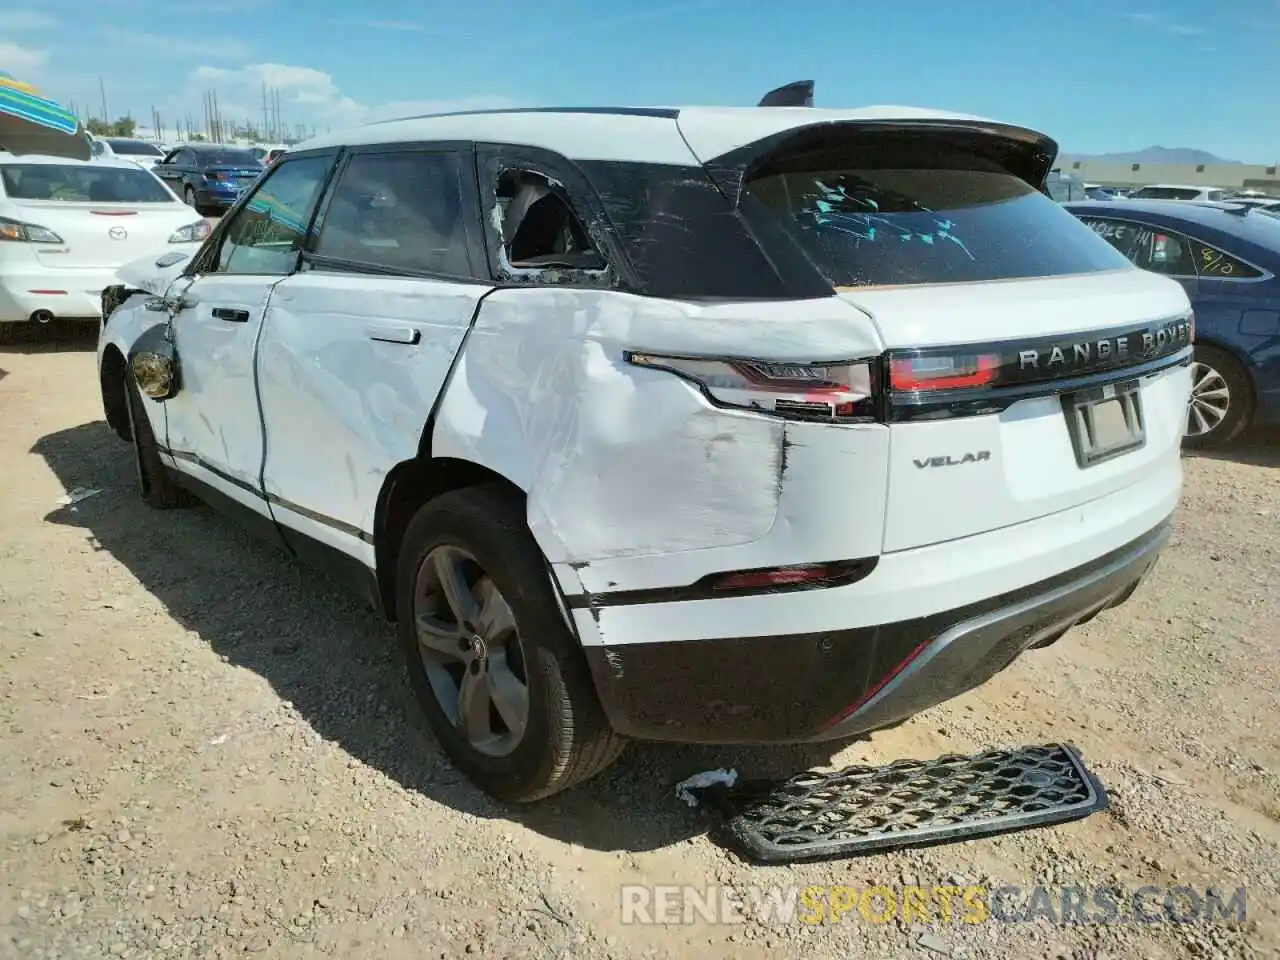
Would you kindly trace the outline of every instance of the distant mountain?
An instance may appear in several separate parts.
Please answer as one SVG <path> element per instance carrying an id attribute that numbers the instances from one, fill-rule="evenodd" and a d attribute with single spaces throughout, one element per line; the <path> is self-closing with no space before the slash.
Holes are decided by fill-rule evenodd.
<path id="1" fill-rule="evenodd" d="M 1170 148 L 1159 146 L 1152 146 L 1141 150 L 1093 155 L 1073 155 L 1087 159 L 1112 162 L 1183 165 L 1239 164 L 1240 161 L 1225 159 L 1203 150 L 1188 148 Z"/>

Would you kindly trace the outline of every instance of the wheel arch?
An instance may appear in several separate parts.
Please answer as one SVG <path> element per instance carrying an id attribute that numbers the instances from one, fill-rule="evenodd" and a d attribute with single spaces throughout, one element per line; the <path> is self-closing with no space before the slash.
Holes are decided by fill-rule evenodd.
<path id="1" fill-rule="evenodd" d="M 127 375 L 128 369 L 124 354 L 116 344 L 112 343 L 104 347 L 99 373 L 100 386 L 105 416 L 109 426 L 122 440 L 132 441 L 132 434 L 123 379 Z"/>
<path id="2" fill-rule="evenodd" d="M 1236 363 L 1244 375 L 1249 392 L 1247 398 L 1250 419 L 1257 409 L 1258 391 L 1256 365 L 1239 347 L 1224 339 L 1211 335 L 1202 335 L 1197 329 L 1195 347 L 1205 346 L 1223 353 Z"/>
<path id="3" fill-rule="evenodd" d="M 380 490 L 375 510 L 373 535 L 376 561 L 376 574 L 383 612 L 391 620 L 395 620 L 395 574 L 404 533 L 414 514 L 429 501 L 451 491 L 487 484 L 497 484 L 505 487 L 523 503 L 526 496 L 525 490 L 500 473 L 473 461 L 451 457 L 434 457 L 426 453 L 398 464 L 389 471 Z"/>

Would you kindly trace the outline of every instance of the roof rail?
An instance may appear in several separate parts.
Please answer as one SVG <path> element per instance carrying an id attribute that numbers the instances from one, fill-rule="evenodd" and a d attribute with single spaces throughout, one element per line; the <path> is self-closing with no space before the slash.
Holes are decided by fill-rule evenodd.
<path id="1" fill-rule="evenodd" d="M 813 107 L 814 81 L 810 80 L 793 82 L 770 91 L 760 100 L 758 107 Z"/>

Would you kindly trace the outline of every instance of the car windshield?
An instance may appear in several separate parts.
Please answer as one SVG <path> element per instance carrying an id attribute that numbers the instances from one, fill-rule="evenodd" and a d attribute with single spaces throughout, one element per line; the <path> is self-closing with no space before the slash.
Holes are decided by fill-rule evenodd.
<path id="1" fill-rule="evenodd" d="M 938 153 L 889 159 L 891 166 L 819 166 L 758 177 L 748 183 L 747 193 L 774 214 L 834 286 L 848 286 L 969 282 L 1088 273 L 1127 268 L 1127 260 L 1059 205 L 1016 176 L 976 156 L 944 156 Z"/>
<path id="2" fill-rule="evenodd" d="M 4 192 L 10 199 L 64 202 L 125 203 L 173 203 L 177 202 L 157 178 L 147 171 L 136 167 L 131 169 L 87 163 L 83 165 L 57 164 L 7 164 L 0 167 L 0 179 L 3 183 Z"/>
<path id="3" fill-rule="evenodd" d="M 163 156 L 163 152 L 155 145 L 143 141 L 124 139 L 108 139 L 107 142 L 115 154 L 122 155 L 153 156 Z"/>
<path id="4" fill-rule="evenodd" d="M 261 166 L 258 158 L 250 149 L 203 149 L 194 152 L 197 163 L 204 164 L 231 165 L 251 167 Z"/>

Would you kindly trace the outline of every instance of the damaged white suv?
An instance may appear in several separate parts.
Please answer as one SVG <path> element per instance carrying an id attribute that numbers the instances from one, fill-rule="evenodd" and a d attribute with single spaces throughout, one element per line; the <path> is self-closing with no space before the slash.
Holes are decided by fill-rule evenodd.
<path id="1" fill-rule="evenodd" d="M 330 564 L 397 621 L 415 691 L 444 749 L 479 786 L 506 801 L 540 799 L 604 769 L 629 738 L 706 743 L 768 743 L 840 738 L 886 727 L 983 682 L 1020 655 L 1128 597 L 1156 560 L 1177 503 L 1194 320 L 1179 284 L 1138 269 L 1041 191 L 1058 149 L 1044 134 L 987 120 L 908 108 L 760 108 L 485 111 L 379 123 L 298 145 L 241 199 L 194 258 L 168 256 L 133 267 L 106 293 L 99 356 L 107 421 L 135 447 L 143 496 L 156 507 L 178 506 L 192 494 L 235 511 L 295 554 Z"/>

